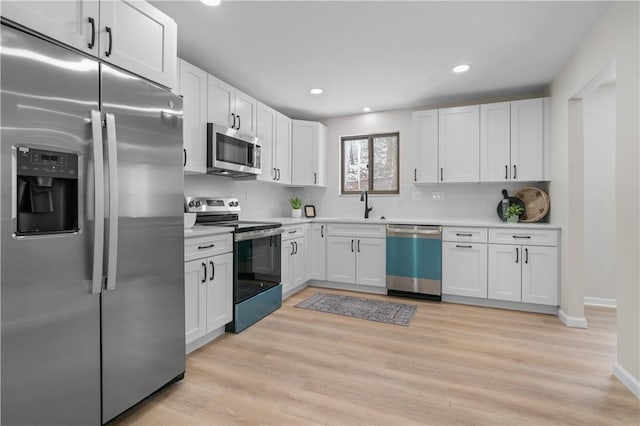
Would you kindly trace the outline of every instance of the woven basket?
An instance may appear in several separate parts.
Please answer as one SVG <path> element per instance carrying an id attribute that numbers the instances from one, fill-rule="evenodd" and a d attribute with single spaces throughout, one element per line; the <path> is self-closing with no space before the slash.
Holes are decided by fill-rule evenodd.
<path id="1" fill-rule="evenodd" d="M 525 211 L 520 218 L 520 222 L 537 222 L 543 219 L 548 213 L 550 206 L 550 200 L 547 193 L 535 187 L 526 187 L 517 191 L 513 196 L 522 200 L 525 206 Z"/>

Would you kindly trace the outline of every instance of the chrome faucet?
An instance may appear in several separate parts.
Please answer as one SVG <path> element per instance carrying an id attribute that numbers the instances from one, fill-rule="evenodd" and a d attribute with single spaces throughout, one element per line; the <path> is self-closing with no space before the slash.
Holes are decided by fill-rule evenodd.
<path id="1" fill-rule="evenodd" d="M 369 218 L 369 214 L 373 209 L 373 207 L 369 207 L 368 202 L 368 191 L 362 191 L 361 193 L 360 202 L 364 201 L 365 204 L 364 209 L 364 218 L 367 219 Z"/>

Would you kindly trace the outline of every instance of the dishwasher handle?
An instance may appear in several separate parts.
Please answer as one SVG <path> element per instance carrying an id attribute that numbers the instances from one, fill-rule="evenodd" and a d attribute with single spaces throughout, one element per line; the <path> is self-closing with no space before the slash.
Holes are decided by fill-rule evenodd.
<path id="1" fill-rule="evenodd" d="M 423 238 L 428 238 L 441 239 L 442 233 L 441 227 L 421 227 L 417 226 L 413 227 L 396 227 L 389 225 L 387 231 L 387 236 L 393 236 Z"/>

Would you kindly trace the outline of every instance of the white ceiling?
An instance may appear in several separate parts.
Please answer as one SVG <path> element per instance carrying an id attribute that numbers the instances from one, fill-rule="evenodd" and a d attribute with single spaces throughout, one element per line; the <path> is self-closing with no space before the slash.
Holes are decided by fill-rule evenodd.
<path id="1" fill-rule="evenodd" d="M 219 7 L 209 7 L 196 0 L 184 1 L 151 1 L 156 6 L 178 22 L 178 53 L 180 57 L 202 68 L 293 118 L 317 119 L 361 113 L 363 107 L 368 106 L 374 111 L 466 102 L 511 96 L 541 94 L 611 3 L 607 2 L 578 1 L 558 2 L 496 2 L 298 1 L 223 1 Z M 462 63 L 470 63 L 473 69 L 463 74 L 452 74 L 452 67 Z M 316 97 L 308 92 L 313 87 L 321 87 L 325 93 Z"/>

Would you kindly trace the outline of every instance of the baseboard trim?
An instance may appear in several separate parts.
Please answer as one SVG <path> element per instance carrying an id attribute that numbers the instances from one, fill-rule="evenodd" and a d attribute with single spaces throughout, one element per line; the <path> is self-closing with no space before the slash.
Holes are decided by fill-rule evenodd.
<path id="1" fill-rule="evenodd" d="M 629 373 L 628 371 L 617 362 L 613 365 L 613 373 L 615 377 L 619 379 L 621 383 L 631 391 L 636 397 L 636 398 L 640 399 L 640 381 Z"/>
<path id="2" fill-rule="evenodd" d="M 442 297 L 442 302 L 463 304 L 467 305 L 514 310 L 529 312 L 533 312 L 546 314 L 557 315 L 558 308 L 555 306 L 543 305 L 527 303 L 506 301 L 482 298 L 443 294 Z"/>
<path id="3" fill-rule="evenodd" d="M 589 297 L 585 296 L 584 299 L 584 304 L 587 305 L 595 306 L 610 307 L 615 308 L 617 307 L 617 303 L 616 299 L 605 298 Z"/>
<path id="4" fill-rule="evenodd" d="M 560 309 L 558 311 L 558 316 L 565 326 L 575 328 L 588 328 L 588 324 L 586 318 L 582 317 L 572 317 L 568 316 L 565 312 Z"/>

